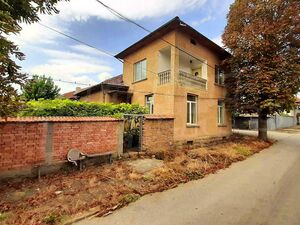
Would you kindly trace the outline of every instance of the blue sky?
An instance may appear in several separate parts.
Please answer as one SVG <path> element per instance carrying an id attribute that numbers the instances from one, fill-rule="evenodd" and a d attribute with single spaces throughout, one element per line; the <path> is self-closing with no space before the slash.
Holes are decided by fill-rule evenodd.
<path id="1" fill-rule="evenodd" d="M 117 60 L 102 53 L 65 37 L 43 27 L 38 24 L 28 25 L 24 24 L 22 32 L 18 35 L 11 38 L 18 43 L 21 49 L 26 55 L 26 60 L 20 62 L 23 71 L 31 74 L 46 75 L 56 79 L 93 85 L 108 78 L 122 73 L 122 64 Z M 115 54 L 121 51 L 148 34 L 134 25 L 121 20 L 114 16 L 106 9 L 94 0 L 72 0 L 69 2 L 63 2 L 59 3 L 58 8 L 61 12 L 57 15 L 47 16 L 41 15 L 41 23 L 47 25 L 96 47 Z M 152 31 L 177 15 L 184 21 L 212 40 L 221 45 L 221 35 L 226 25 L 226 17 L 229 7 L 233 0 L 152 0 L 146 1 L 134 0 L 103 0 L 103 2 Z M 55 83 L 60 87 L 62 93 L 74 90 L 76 86 L 87 87 L 84 85 L 72 84 L 56 81 Z"/>

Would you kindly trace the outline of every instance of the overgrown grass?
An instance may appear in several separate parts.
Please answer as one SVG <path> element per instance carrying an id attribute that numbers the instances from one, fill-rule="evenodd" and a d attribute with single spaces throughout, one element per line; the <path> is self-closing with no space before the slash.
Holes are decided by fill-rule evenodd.
<path id="1" fill-rule="evenodd" d="M 237 154 L 247 157 L 253 154 L 253 153 L 249 147 L 242 145 L 238 145 L 234 147 L 234 151 L 235 150 Z"/>
<path id="2" fill-rule="evenodd" d="M 136 194 L 132 193 L 134 194 L 130 194 L 124 195 L 122 199 L 121 198 L 121 203 L 122 205 L 126 205 L 133 202 L 137 201 L 140 197 L 140 195 Z"/>
<path id="3" fill-rule="evenodd" d="M 57 215 L 53 214 L 51 214 L 47 215 L 45 218 L 44 216 L 43 222 L 50 225 L 59 223 L 61 221 L 61 217 Z"/>
<path id="4" fill-rule="evenodd" d="M 9 216 L 0 214 L 3 218 L 6 218 L 5 223 L 10 224 L 56 224 L 63 223 L 65 218 L 69 219 L 89 209 L 96 207 L 99 211 L 97 215 L 104 215 L 123 206 L 136 201 L 142 196 L 151 193 L 158 192 L 173 188 L 182 183 L 202 178 L 208 174 L 214 173 L 219 170 L 226 168 L 235 162 L 243 160 L 249 156 L 260 151 L 268 147 L 273 143 L 260 141 L 254 137 L 235 136 L 226 142 L 208 147 L 195 149 L 173 150 L 161 152 L 157 149 L 144 155 L 142 154 L 131 157 L 130 160 L 134 160 L 140 157 L 145 158 L 150 158 L 154 155 L 158 158 L 163 158 L 164 162 L 161 166 L 153 169 L 145 173 L 140 173 L 130 166 L 126 159 L 116 161 L 112 164 L 108 164 L 101 166 L 93 166 L 85 168 L 83 171 L 76 171 L 60 172 L 43 177 L 41 182 L 30 180 L 25 180 L 15 184 L 9 183 L 0 185 L 0 207 Z M 36 190 L 37 186 L 40 191 L 34 191 L 32 195 L 27 196 L 16 201 L 11 201 L 10 197 L 16 192 L 25 189 Z M 56 190 L 63 190 L 63 194 L 55 195 Z"/>
<path id="5" fill-rule="evenodd" d="M 0 211 L 0 222 L 6 220 L 8 218 L 8 214 L 6 213 L 1 213 Z"/>

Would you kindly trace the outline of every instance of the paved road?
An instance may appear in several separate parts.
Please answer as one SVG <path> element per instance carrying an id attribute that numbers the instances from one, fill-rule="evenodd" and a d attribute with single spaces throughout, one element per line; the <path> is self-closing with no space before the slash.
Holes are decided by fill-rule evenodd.
<path id="1" fill-rule="evenodd" d="M 103 218 L 99 218 L 87 219 L 76 224 L 80 225 L 94 225 L 98 224 L 103 225 L 300 225 L 300 129 L 297 133 L 290 134 L 286 133 L 272 132 L 272 137 L 278 139 L 278 142 L 270 148 L 242 162 L 236 163 L 229 168 L 221 171 L 216 174 L 208 176 L 201 180 L 195 181 L 182 185 L 177 188 L 160 193 L 144 196 L 138 201 Z"/>

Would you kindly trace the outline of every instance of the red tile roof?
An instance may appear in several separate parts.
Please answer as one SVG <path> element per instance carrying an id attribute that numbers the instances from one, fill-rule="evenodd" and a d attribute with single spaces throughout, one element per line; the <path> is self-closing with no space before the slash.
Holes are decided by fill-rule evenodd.
<path id="1" fill-rule="evenodd" d="M 108 86 L 112 89 L 116 89 L 121 90 L 127 92 L 129 88 L 128 86 L 124 85 L 123 80 L 123 74 L 116 76 L 103 81 L 103 82 L 97 84 L 87 88 L 81 90 L 76 92 L 75 95 L 80 97 L 88 95 L 98 91 L 101 91 L 103 87 L 104 86 Z"/>
<path id="2" fill-rule="evenodd" d="M 123 80 L 123 74 L 120 74 L 120 75 L 113 77 L 103 81 L 102 83 L 105 84 L 109 84 L 120 85 L 124 85 Z"/>
<path id="3" fill-rule="evenodd" d="M 64 93 L 63 95 L 65 98 L 72 99 L 76 99 L 76 96 L 74 95 L 75 93 L 75 91 L 71 91 L 71 92 Z"/>
<path id="4" fill-rule="evenodd" d="M 226 50 L 215 43 L 181 20 L 179 17 L 175 17 L 154 31 L 135 43 L 116 55 L 115 57 L 121 59 L 123 59 L 129 55 L 135 52 L 139 49 L 158 39 L 160 39 L 166 34 L 174 30 L 177 30 L 188 35 L 202 45 L 210 49 L 219 55 L 222 59 L 226 58 L 230 56 L 230 53 L 226 51 Z"/>
<path id="5" fill-rule="evenodd" d="M 62 117 L 9 117 L 5 119 L 0 117 L 0 123 L 15 122 L 89 122 L 108 121 L 121 121 L 121 119 L 119 119 L 111 117 L 73 117 L 65 116 L 67 117 L 60 116 Z"/>

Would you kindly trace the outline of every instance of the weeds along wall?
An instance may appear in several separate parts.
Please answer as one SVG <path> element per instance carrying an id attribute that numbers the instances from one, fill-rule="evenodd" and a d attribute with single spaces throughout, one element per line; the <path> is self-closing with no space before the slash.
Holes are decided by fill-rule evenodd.
<path id="1" fill-rule="evenodd" d="M 9 118 L 6 120 L 0 120 L 0 177 L 4 177 L 22 174 L 31 174 L 36 166 L 45 164 L 50 165 L 62 162 L 66 162 L 67 154 L 70 149 L 77 149 L 88 154 L 101 153 L 111 151 L 117 154 L 122 154 L 123 148 L 123 121 L 119 119 L 103 117 L 21 117 L 19 118 Z"/>

